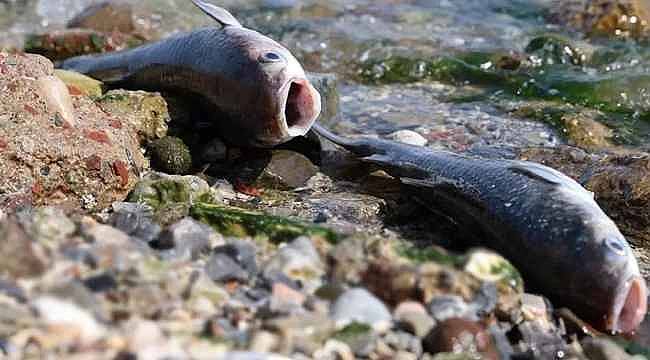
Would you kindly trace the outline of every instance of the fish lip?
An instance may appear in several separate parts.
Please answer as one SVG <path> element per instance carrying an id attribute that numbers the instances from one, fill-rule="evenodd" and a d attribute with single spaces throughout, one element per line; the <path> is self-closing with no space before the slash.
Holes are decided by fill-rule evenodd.
<path id="1" fill-rule="evenodd" d="M 321 110 L 321 98 L 319 93 L 307 79 L 302 77 L 293 77 L 286 81 L 280 89 L 281 106 L 278 116 L 279 126 L 283 136 L 286 140 L 297 136 L 301 136 L 306 134 L 312 126 L 320 114 Z M 289 98 L 291 94 L 292 86 L 297 86 L 300 93 L 296 96 L 308 96 L 311 101 L 311 113 L 305 114 L 307 118 L 300 118 L 295 121 L 291 119 L 287 119 L 287 106 L 289 103 Z M 303 92 L 308 92 L 308 95 Z"/>
<path id="2" fill-rule="evenodd" d="M 626 334 L 633 333 L 638 327 L 645 317 L 647 310 L 647 286 L 645 280 L 639 275 L 633 275 L 622 282 L 617 291 L 617 295 L 609 312 L 606 318 L 606 330 L 616 333 L 622 333 Z"/>

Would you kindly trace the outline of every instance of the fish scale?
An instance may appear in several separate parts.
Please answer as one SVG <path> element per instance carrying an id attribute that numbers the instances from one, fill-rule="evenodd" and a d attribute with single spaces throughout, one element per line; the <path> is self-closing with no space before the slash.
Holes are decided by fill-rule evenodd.
<path id="1" fill-rule="evenodd" d="M 613 331 L 631 331 L 638 326 L 646 312 L 646 285 L 639 272 L 638 265 L 626 240 L 612 220 L 598 206 L 590 192 L 565 175 L 551 168 L 533 162 L 509 160 L 496 160 L 467 156 L 379 139 L 363 138 L 348 139 L 334 134 L 318 125 L 314 125 L 315 132 L 365 160 L 379 166 L 411 188 L 413 196 L 432 210 L 453 219 L 461 229 L 474 234 L 475 245 L 487 246 L 501 253 L 513 263 L 522 274 L 529 290 L 534 289 L 553 299 L 556 304 L 570 307 L 573 311 L 602 329 Z"/>

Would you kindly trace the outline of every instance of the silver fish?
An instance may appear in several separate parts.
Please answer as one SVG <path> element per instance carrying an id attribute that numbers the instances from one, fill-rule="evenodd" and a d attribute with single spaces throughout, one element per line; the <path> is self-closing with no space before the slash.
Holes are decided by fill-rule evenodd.
<path id="1" fill-rule="evenodd" d="M 348 139 L 334 134 L 316 124 L 313 131 L 350 151 L 364 161 L 375 164 L 414 189 L 414 195 L 433 210 L 445 214 L 481 239 L 480 244 L 500 252 L 519 269 L 527 285 L 549 297 L 557 304 L 566 306 L 601 330 L 628 333 L 636 330 L 647 312 L 647 288 L 629 244 L 614 223 L 595 202 L 592 194 L 575 181 L 556 170 L 533 162 L 506 160 L 491 160 L 413 146 L 380 139 L 362 138 Z"/>
<path id="2" fill-rule="evenodd" d="M 120 52 L 71 58 L 61 64 L 62 68 L 79 72 L 116 86 L 137 89 L 178 91 L 183 94 L 202 98 L 215 107 L 213 117 L 220 135 L 225 141 L 235 145 L 268 147 L 279 144 L 306 133 L 321 112 L 321 98 L 316 89 L 310 84 L 300 63 L 285 47 L 258 32 L 245 28 L 226 10 L 202 0 L 192 0 L 194 4 L 221 24 L 220 28 L 206 28 L 170 37 L 155 43 Z"/>

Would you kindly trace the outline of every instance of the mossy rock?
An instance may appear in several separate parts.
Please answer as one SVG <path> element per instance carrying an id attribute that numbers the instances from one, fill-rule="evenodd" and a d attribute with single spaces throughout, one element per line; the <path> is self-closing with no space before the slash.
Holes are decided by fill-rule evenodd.
<path id="1" fill-rule="evenodd" d="M 265 238 L 275 243 L 278 243 L 290 241 L 301 235 L 314 236 L 321 237 L 330 242 L 336 242 L 339 236 L 333 231 L 326 228 L 281 217 L 268 215 L 261 213 L 238 208 L 215 204 L 199 203 L 195 203 L 190 210 L 190 215 L 196 219 L 209 225 L 219 232 L 226 236 L 232 236 L 241 237 L 248 236 Z"/>
<path id="2" fill-rule="evenodd" d="M 188 146 L 180 138 L 169 136 L 154 141 L 149 144 L 149 150 L 151 161 L 151 165 L 155 170 L 164 172 L 169 174 L 182 175 L 189 173 L 192 168 L 192 157 Z"/>
<path id="3" fill-rule="evenodd" d="M 54 70 L 56 76 L 63 81 L 66 85 L 80 91 L 83 94 L 92 98 L 96 98 L 101 97 L 103 92 L 102 88 L 103 84 L 102 82 L 76 72 L 59 69 Z"/>

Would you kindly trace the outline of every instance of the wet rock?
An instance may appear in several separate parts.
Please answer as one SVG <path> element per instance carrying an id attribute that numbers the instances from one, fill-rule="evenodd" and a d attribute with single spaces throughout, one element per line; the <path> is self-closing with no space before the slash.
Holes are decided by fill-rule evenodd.
<path id="1" fill-rule="evenodd" d="M 340 295 L 332 305 L 331 312 L 331 318 L 336 322 L 338 327 L 343 327 L 351 323 L 356 322 L 368 325 L 379 331 L 384 331 L 390 326 L 392 319 L 391 315 L 386 306 L 380 300 L 363 288 L 353 288 Z"/>
<path id="2" fill-rule="evenodd" d="M 25 41 L 24 48 L 25 52 L 42 55 L 53 61 L 63 60 L 71 57 L 89 54 L 118 51 L 137 46 L 142 44 L 143 40 L 136 36 L 115 32 L 101 32 L 93 30 L 77 29 L 54 31 L 44 34 L 36 34 L 28 35 Z"/>
<path id="3" fill-rule="evenodd" d="M 307 75 L 310 82 L 317 90 L 321 97 L 321 112 L 317 120 L 319 122 L 323 124 L 331 124 L 331 121 L 335 119 L 339 116 L 339 93 L 337 88 L 338 80 L 335 74 L 315 73 L 308 73 Z"/>
<path id="4" fill-rule="evenodd" d="M 211 256 L 206 265 L 205 271 L 210 278 L 211 279 L 216 282 L 227 282 L 232 281 L 247 282 L 250 278 L 250 274 L 230 257 L 222 253 L 216 253 Z"/>
<path id="5" fill-rule="evenodd" d="M 0 157 L 0 192 L 11 194 L 23 194 L 30 196 L 34 205 L 57 205 L 63 208 L 77 211 L 90 211 L 107 206 L 114 201 L 123 199 L 135 182 L 136 170 L 143 167 L 144 159 L 140 151 L 135 132 L 129 128 L 112 126 L 114 120 L 86 96 L 71 96 L 75 117 L 84 120 L 72 123 L 63 112 L 67 105 L 62 105 L 70 99 L 66 91 L 60 90 L 59 81 L 53 82 L 53 68 L 51 63 L 40 56 L 30 55 L 23 56 L 0 54 L 0 67 L 7 70 L 0 72 L 0 88 L 10 90 L 0 92 L 0 114 L 10 114 L 15 119 L 0 129 L 0 140 L 4 154 L 11 155 Z M 59 84 L 53 87 L 46 85 L 44 91 L 43 84 Z"/>
<path id="6" fill-rule="evenodd" d="M 585 354 L 591 360 L 631 360 L 636 358 L 626 353 L 624 349 L 619 346 L 613 341 L 606 338 L 600 338 L 586 337 L 581 343 Z"/>
<path id="7" fill-rule="evenodd" d="M 260 187 L 284 190 L 294 189 L 305 186 L 308 180 L 317 173 L 318 169 L 308 158 L 299 153 L 287 150 L 273 150 L 271 156 L 261 173 L 256 179 L 255 184 Z"/>
<path id="8" fill-rule="evenodd" d="M 592 1 L 573 3 L 575 2 L 568 2 L 560 5 L 551 12 L 552 18 L 559 23 L 571 25 L 583 31 L 592 36 L 603 36 L 629 38 L 647 38 L 649 31 L 648 25 L 650 20 L 650 6 L 644 0 L 590 0 Z"/>
<path id="9" fill-rule="evenodd" d="M 534 38 L 530 41 L 525 50 L 531 57 L 530 61 L 534 64 L 545 65 L 563 64 L 580 65 L 588 58 L 580 50 L 573 47 L 569 40 L 556 35 L 545 35 Z"/>
<path id="10" fill-rule="evenodd" d="M 314 246 L 311 239 L 307 237 L 299 237 L 290 243 L 280 248 L 277 252 L 264 266 L 263 272 L 266 279 L 273 279 L 276 274 L 282 274 L 293 280 L 300 281 L 304 288 L 309 292 L 313 292 L 323 283 L 321 278 L 325 272 L 324 266 L 317 251 Z"/>
<path id="11" fill-rule="evenodd" d="M 43 273 L 47 267 L 49 262 L 45 254 L 44 249 L 37 244 L 32 239 L 14 219 L 10 218 L 0 223 L 0 253 L 3 259 L 0 263 L 0 273 L 16 278 L 34 277 Z"/>
<path id="12" fill-rule="evenodd" d="M 399 327 L 419 337 L 423 337 L 435 326 L 435 320 L 428 314 L 426 309 L 419 302 L 405 302 L 401 303 L 394 309 L 393 316 Z"/>
<path id="13" fill-rule="evenodd" d="M 112 2 L 102 2 L 88 7 L 68 22 L 67 28 L 81 28 L 90 29 L 102 32 L 110 32 L 117 31 L 123 33 L 132 33 L 135 29 L 134 19 L 132 6 L 126 3 Z"/>
<path id="14" fill-rule="evenodd" d="M 257 250 L 252 240 L 247 240 L 231 239 L 227 244 L 215 247 L 214 249 L 214 253 L 221 253 L 230 257 L 245 270 L 252 274 L 256 274 L 258 272 L 258 268 L 256 258 L 256 254 Z"/>
<path id="15" fill-rule="evenodd" d="M 490 335 L 483 326 L 478 323 L 463 319 L 451 318 L 439 323 L 423 340 L 423 346 L 425 351 L 433 354 L 444 352 L 452 352 L 456 353 L 465 352 L 486 359 L 499 359 L 499 356 L 495 348 Z"/>
<path id="16" fill-rule="evenodd" d="M 113 226 L 131 236 L 137 237 L 145 242 L 150 242 L 157 238 L 162 231 L 160 225 L 153 222 L 153 209 L 145 204 L 122 202 L 117 202 L 112 204 L 113 213 L 110 221 Z"/>
<path id="17" fill-rule="evenodd" d="M 103 109 L 109 113 L 116 119 L 120 119 L 127 122 L 136 129 L 142 142 L 147 142 L 163 138 L 167 133 L 170 117 L 166 102 L 160 94 L 141 91 L 130 91 L 118 89 L 109 91 L 97 100 L 98 105 Z"/>
<path id="18" fill-rule="evenodd" d="M 92 98 L 98 98 L 102 95 L 103 91 L 102 89 L 103 83 L 97 80 L 76 72 L 59 69 L 55 69 L 54 72 L 55 76 L 62 80 L 67 85 L 71 95 L 75 96 L 82 95 L 88 96 Z"/>
<path id="19" fill-rule="evenodd" d="M 192 165 L 192 158 L 189 149 L 181 139 L 176 137 L 166 136 L 164 138 L 152 141 L 149 145 L 149 151 L 151 159 L 151 165 L 153 169 L 159 171 L 174 175 L 184 175 L 190 172 Z"/>
<path id="20" fill-rule="evenodd" d="M 49 329 L 49 331 L 56 332 L 60 341 L 72 344 L 76 343 L 77 341 L 81 344 L 88 344 L 99 339 L 105 334 L 106 330 L 103 326 L 98 323 L 94 316 L 85 310 L 70 302 L 54 297 L 44 296 L 38 298 L 32 302 L 32 305 L 38 313 L 43 322 Z"/>
<path id="21" fill-rule="evenodd" d="M 153 247 L 160 250 L 165 250 L 162 254 L 164 258 L 172 258 L 178 260 L 195 260 L 202 254 L 206 253 L 214 246 L 223 242 L 222 237 L 209 226 L 198 222 L 190 218 L 185 218 L 180 221 L 172 225 L 163 232 L 158 239 L 149 244 Z"/>
<path id="22" fill-rule="evenodd" d="M 421 135 L 416 132 L 409 130 L 400 130 L 395 132 L 388 135 L 387 137 L 392 140 L 399 142 L 417 146 L 425 146 L 429 141 Z"/>

